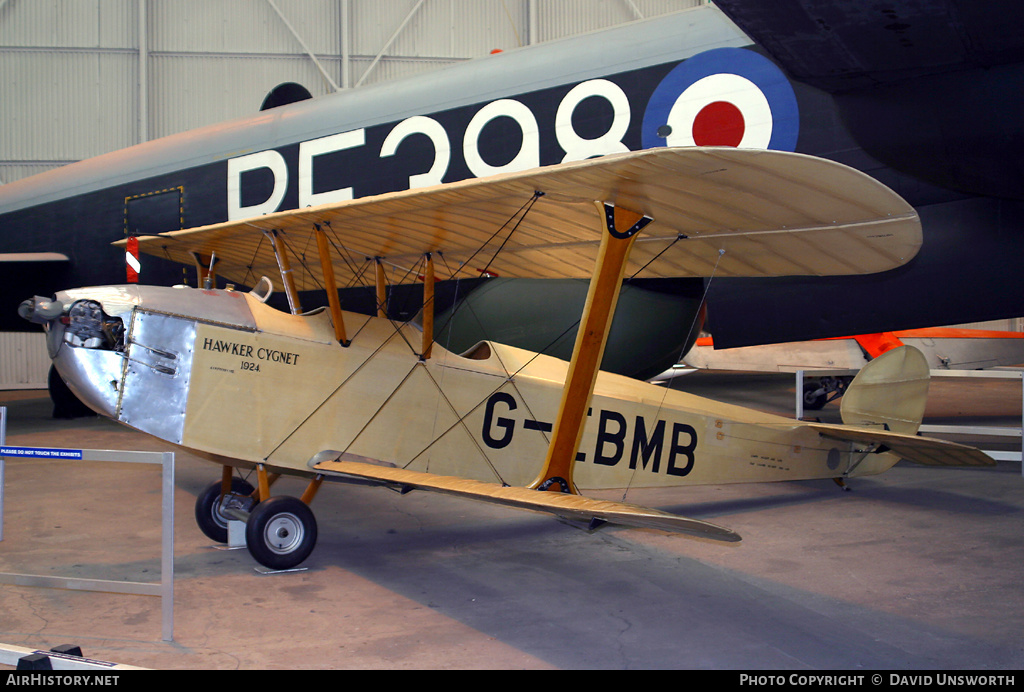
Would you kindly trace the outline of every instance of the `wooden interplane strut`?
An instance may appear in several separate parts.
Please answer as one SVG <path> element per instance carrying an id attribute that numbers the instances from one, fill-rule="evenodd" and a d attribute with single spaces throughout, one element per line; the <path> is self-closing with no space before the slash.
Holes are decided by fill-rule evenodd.
<path id="1" fill-rule="evenodd" d="M 560 491 L 574 493 L 572 470 L 578 450 L 588 407 L 603 356 L 629 253 L 638 232 L 650 222 L 652 218 L 606 203 L 596 202 L 604 225 L 598 255 L 581 319 L 558 414 L 544 467 L 530 487 L 545 491 L 557 484 Z"/>
<path id="2" fill-rule="evenodd" d="M 431 253 L 427 253 L 425 257 L 424 289 L 422 323 L 423 330 L 422 339 L 421 360 L 425 360 L 430 358 L 434 332 L 434 314 L 435 310 L 434 303 L 435 275 L 433 258 Z"/>
<path id="3" fill-rule="evenodd" d="M 384 265 L 379 257 L 375 259 L 375 278 L 376 292 L 377 316 L 383 318 L 387 318 L 386 301 L 386 279 Z"/>
<path id="4" fill-rule="evenodd" d="M 334 326 L 336 340 L 344 346 L 348 346 L 348 342 L 338 295 L 334 270 L 331 260 L 328 240 L 326 235 L 319 224 L 315 224 L 316 236 L 319 256 L 329 305 Z"/>

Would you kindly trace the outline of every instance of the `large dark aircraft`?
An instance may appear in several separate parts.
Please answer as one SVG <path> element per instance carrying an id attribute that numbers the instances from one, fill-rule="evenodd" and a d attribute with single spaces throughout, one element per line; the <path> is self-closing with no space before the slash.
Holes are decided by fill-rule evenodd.
<path id="1" fill-rule="evenodd" d="M 692 145 L 767 148 L 813 154 L 861 169 L 891 187 L 916 207 L 923 221 L 924 245 L 919 255 L 902 268 L 872 276 L 808 279 L 651 280 L 630 282 L 623 293 L 603 368 L 638 377 L 651 376 L 677 361 L 696 336 L 704 297 L 717 346 L 728 347 L 1011 317 L 1024 314 L 1024 281 L 1015 270 L 1024 245 L 1024 137 L 1022 8 L 1007 0 L 977 4 L 959 0 L 878 3 L 725 0 L 708 6 L 556 42 L 501 53 L 412 78 L 273 107 L 248 117 L 139 145 L 0 186 L 0 253 L 59 253 L 67 260 L 11 263 L 0 304 L 0 329 L 23 329 L 15 308 L 27 294 L 49 295 L 62 288 L 124 281 L 125 257 L 110 243 L 128 236 L 153 234 L 356 197 L 645 148 Z M 586 282 L 489 278 L 482 264 L 480 279 L 441 287 L 440 341 L 450 350 L 468 348 L 486 333 L 493 340 L 568 358 Z M 182 266 L 144 256 L 140 283 L 181 284 Z M 368 312 L 374 308 L 372 289 L 342 288 L 345 309 Z M 394 291 L 389 300 L 389 316 L 406 319 L 419 300 Z"/>
<path id="2" fill-rule="evenodd" d="M 1018 268 L 1024 253 L 1024 65 L 1024 6 L 1011 0 L 977 3 L 966 0 L 933 0 L 854 3 L 841 0 L 720 0 L 715 3 L 786 72 L 796 92 L 800 113 L 799 150 L 849 164 L 884 182 L 917 208 L 922 220 L 925 244 L 917 257 L 897 271 L 854 279 L 754 281 L 724 281 L 711 284 L 708 303 L 716 346 L 722 347 L 886 331 L 886 325 L 902 329 L 1024 316 L 1024 278 Z"/>

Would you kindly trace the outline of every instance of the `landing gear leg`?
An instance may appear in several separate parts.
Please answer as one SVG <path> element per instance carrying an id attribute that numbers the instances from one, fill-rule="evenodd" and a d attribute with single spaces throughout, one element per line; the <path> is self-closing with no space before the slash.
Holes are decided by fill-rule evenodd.
<path id="1" fill-rule="evenodd" d="M 828 403 L 842 397 L 853 378 L 842 376 L 824 376 L 804 384 L 803 391 L 803 400 L 804 408 L 808 410 L 820 410 Z"/>

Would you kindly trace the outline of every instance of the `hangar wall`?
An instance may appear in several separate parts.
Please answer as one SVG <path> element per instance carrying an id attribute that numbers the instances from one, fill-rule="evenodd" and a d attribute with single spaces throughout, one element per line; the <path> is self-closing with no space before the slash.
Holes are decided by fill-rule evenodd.
<path id="1" fill-rule="evenodd" d="M 491 51 L 544 42 L 700 5 L 703 0 L 218 0 L 0 0 L 0 182 L 8 182 L 85 158 L 196 127 L 254 113 L 273 87 L 295 81 L 315 96 L 402 77 L 487 55 Z"/>

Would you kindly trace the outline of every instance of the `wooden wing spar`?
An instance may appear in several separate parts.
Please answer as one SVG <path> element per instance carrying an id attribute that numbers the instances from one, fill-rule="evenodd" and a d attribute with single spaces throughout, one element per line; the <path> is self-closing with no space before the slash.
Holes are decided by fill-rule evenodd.
<path id="1" fill-rule="evenodd" d="M 273 247 L 275 240 L 289 249 L 297 291 L 323 289 L 323 270 L 317 261 L 301 262 L 303 256 L 316 257 L 318 228 L 336 248 L 332 261 L 339 285 L 357 284 L 368 260 L 381 257 L 398 266 L 415 267 L 425 253 L 439 253 L 437 278 L 478 277 L 483 269 L 504 277 L 590 278 L 602 235 L 593 202 L 610 203 L 654 219 L 634 243 L 624 275 L 638 277 L 832 275 L 872 273 L 892 269 L 914 257 L 921 244 L 920 222 L 913 208 L 885 186 L 858 171 L 836 163 L 804 155 L 776 151 L 697 147 L 652 149 L 363 198 L 140 238 L 139 250 L 190 265 L 215 253 L 217 275 L 242 285 L 253 285 L 262 275 L 274 276 L 280 269 Z"/>

